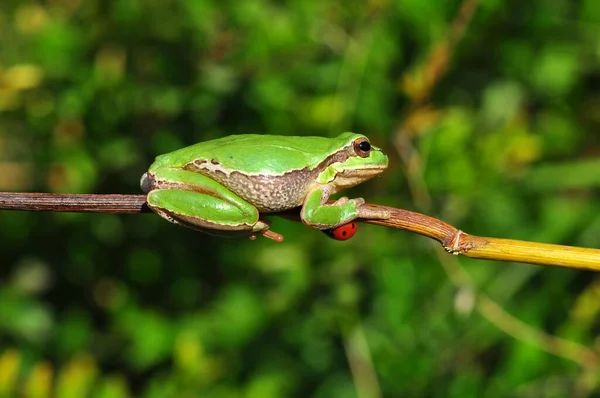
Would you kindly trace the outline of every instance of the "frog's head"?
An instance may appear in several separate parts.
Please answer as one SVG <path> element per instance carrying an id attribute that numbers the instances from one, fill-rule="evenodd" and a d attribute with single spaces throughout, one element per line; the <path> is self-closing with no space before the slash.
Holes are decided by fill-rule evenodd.
<path id="1" fill-rule="evenodd" d="M 331 157 L 331 162 L 329 167 L 323 172 L 319 178 L 323 182 L 332 182 L 335 187 L 336 192 L 340 190 L 354 186 L 363 182 L 383 172 L 388 167 L 388 158 L 382 149 L 372 145 L 364 135 L 346 132 L 339 135 L 335 140 L 335 145 L 337 149 Z"/>

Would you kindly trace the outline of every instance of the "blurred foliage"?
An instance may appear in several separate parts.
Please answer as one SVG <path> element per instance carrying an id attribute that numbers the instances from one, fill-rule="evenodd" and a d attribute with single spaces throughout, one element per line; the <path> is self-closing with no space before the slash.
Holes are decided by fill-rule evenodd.
<path id="1" fill-rule="evenodd" d="M 199 141 L 239 133 L 331 136 L 347 130 L 365 133 L 390 153 L 391 167 L 385 175 L 352 191 L 371 202 L 420 210 L 475 234 L 594 247 L 600 247 L 600 1 L 372 0 L 363 2 L 319 0 L 286 1 L 66 0 L 31 1 L 3 0 L 0 6 L 0 189 L 10 191 L 138 193 L 138 180 L 156 155 Z M 350 242 L 336 242 L 296 223 L 276 219 L 273 229 L 286 235 L 285 243 L 218 239 L 171 225 L 153 215 L 135 216 L 1 212 L 0 217 L 0 395 L 36 397 L 257 397 L 498 396 L 585 396 L 600 392 L 598 349 L 600 279 L 593 273 L 453 258 L 420 236 L 365 224 Z"/>

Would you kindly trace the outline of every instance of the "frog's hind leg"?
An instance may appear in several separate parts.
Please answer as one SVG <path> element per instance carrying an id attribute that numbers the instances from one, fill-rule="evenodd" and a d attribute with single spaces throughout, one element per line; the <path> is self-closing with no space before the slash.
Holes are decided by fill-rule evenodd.
<path id="1" fill-rule="evenodd" d="M 259 212 L 254 206 L 235 194 L 219 183 L 206 176 L 195 172 L 178 169 L 163 169 L 153 174 L 151 184 L 152 188 L 147 195 L 147 203 L 151 209 L 162 217 L 174 223 L 213 234 L 232 236 L 239 235 L 250 235 L 268 230 L 270 224 L 259 219 Z"/>
<path id="2" fill-rule="evenodd" d="M 248 209 L 241 209 L 233 204 L 203 193 L 179 189 L 151 190 L 147 198 L 148 206 L 159 215 L 171 222 L 195 229 L 204 230 L 213 230 L 217 235 L 219 231 L 238 231 L 243 232 L 247 235 L 270 227 L 267 223 L 258 219 L 258 211 L 254 214 Z"/>

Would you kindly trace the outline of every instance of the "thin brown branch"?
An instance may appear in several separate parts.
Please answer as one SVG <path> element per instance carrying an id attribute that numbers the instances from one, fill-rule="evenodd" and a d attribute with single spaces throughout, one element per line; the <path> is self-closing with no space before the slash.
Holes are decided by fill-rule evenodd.
<path id="1" fill-rule="evenodd" d="M 24 193 L 0 192 L 0 210 L 46 211 L 61 212 L 83 212 L 106 213 L 135 213 L 148 212 L 146 205 L 146 196 L 139 194 L 135 195 L 107 194 L 67 194 L 45 193 Z"/>
<path id="2" fill-rule="evenodd" d="M 411 211 L 372 204 L 364 204 L 372 210 L 387 210 L 392 217 L 385 220 L 361 220 L 370 223 L 411 231 L 436 240 L 449 252 L 456 255 L 460 254 L 473 258 L 530 263 L 534 264 L 600 271 L 600 250 L 505 239 L 482 237 L 470 235 L 438 219 Z M 5 193 L 0 193 L 0 210 L 115 213 L 140 213 L 149 211 L 145 203 L 145 195 L 119 195 L 30 193 Z M 298 213 L 275 214 L 298 220 Z"/>
<path id="3" fill-rule="evenodd" d="M 472 258 L 502 261 L 510 261 L 534 264 L 600 271 L 600 249 L 593 249 L 496 238 L 474 236 L 466 233 L 442 221 L 416 212 L 369 204 L 364 206 L 374 206 L 387 209 L 393 216 L 388 220 L 371 220 L 367 222 L 411 231 L 434 239 L 441 243 L 448 252 L 457 255 L 464 255 Z"/>

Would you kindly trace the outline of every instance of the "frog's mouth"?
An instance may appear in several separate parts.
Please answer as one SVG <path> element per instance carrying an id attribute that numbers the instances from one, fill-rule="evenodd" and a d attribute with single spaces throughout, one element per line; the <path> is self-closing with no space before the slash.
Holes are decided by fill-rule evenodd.
<path id="1" fill-rule="evenodd" d="M 346 169 L 336 174 L 334 181 L 337 190 L 349 188 L 359 184 L 380 174 L 387 168 L 387 165 L 383 166 L 375 166 L 363 167 L 355 169 Z"/>

